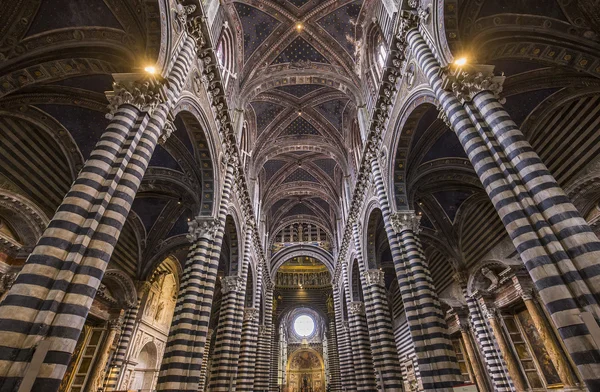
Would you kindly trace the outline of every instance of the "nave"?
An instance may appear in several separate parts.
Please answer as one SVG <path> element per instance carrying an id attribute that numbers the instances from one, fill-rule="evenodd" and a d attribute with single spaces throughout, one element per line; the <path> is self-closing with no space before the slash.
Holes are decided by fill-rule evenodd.
<path id="1" fill-rule="evenodd" d="M 591 0 L 0 0 L 0 392 L 193 392 L 411 392 L 600 391 L 600 5 Z"/>

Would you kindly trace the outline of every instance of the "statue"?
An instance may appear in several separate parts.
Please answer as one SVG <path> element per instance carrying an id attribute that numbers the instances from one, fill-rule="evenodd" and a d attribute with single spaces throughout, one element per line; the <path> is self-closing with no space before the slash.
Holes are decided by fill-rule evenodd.
<path id="1" fill-rule="evenodd" d="M 334 313 L 334 303 L 332 295 L 328 295 L 326 302 L 328 311 L 328 313 Z"/>
<path id="2" fill-rule="evenodd" d="M 481 272 L 487 279 L 491 281 L 490 285 L 487 289 L 487 291 L 494 289 L 497 285 L 499 281 L 499 278 L 493 271 L 486 267 L 481 268 Z"/>

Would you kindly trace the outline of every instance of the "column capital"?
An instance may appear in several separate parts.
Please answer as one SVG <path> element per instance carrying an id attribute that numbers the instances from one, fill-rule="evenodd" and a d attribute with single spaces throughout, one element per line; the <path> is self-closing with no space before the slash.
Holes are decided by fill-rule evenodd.
<path id="1" fill-rule="evenodd" d="M 404 231 L 410 230 L 417 234 L 421 231 L 420 224 L 421 216 L 415 214 L 415 211 L 411 210 L 409 211 L 401 211 L 394 213 L 390 215 L 390 222 L 395 232 L 399 234 Z"/>
<path id="2" fill-rule="evenodd" d="M 504 103 L 500 96 L 503 89 L 503 85 L 505 78 L 504 76 L 498 76 L 494 75 L 494 70 L 495 66 L 491 65 L 468 64 L 461 67 L 447 70 L 443 76 L 444 82 L 444 90 L 452 91 L 457 98 L 463 102 L 470 102 L 479 93 L 483 91 L 490 91 L 502 103 Z"/>
<path id="3" fill-rule="evenodd" d="M 351 302 L 348 307 L 348 311 L 350 315 L 365 315 L 365 308 L 364 303 L 359 301 L 354 301 L 356 302 Z"/>
<path id="4" fill-rule="evenodd" d="M 343 327 L 344 331 L 348 331 L 349 329 L 349 322 L 347 321 L 342 321 L 342 329 Z"/>
<path id="5" fill-rule="evenodd" d="M 516 275 L 512 277 L 513 284 L 519 296 L 525 301 L 533 299 L 533 283 L 530 279 L 522 277 Z"/>
<path id="6" fill-rule="evenodd" d="M 164 145 L 168 139 L 176 130 L 175 123 L 174 125 L 174 120 L 170 114 L 169 117 L 165 122 L 164 126 L 159 137 L 158 142 L 160 145 Z"/>
<path id="7" fill-rule="evenodd" d="M 217 233 L 220 226 L 220 221 L 212 217 L 203 217 L 197 216 L 188 223 L 189 233 L 186 238 L 191 242 L 199 241 L 200 239 L 213 240 Z"/>
<path id="8" fill-rule="evenodd" d="M 267 336 L 269 331 L 267 325 L 261 324 L 263 325 L 259 325 L 259 336 Z"/>
<path id="9" fill-rule="evenodd" d="M 210 329 L 210 327 L 207 331 L 207 341 L 211 341 L 210 340 L 212 337 L 214 333 L 214 329 Z"/>
<path id="10" fill-rule="evenodd" d="M 367 286 L 376 285 L 378 285 L 382 287 L 385 287 L 385 274 L 382 270 L 376 269 L 372 269 L 364 272 L 364 276 L 366 281 Z"/>
<path id="11" fill-rule="evenodd" d="M 468 281 L 468 272 L 463 270 L 464 271 L 458 271 L 453 274 L 453 278 L 461 287 L 466 286 L 466 285 Z"/>
<path id="12" fill-rule="evenodd" d="M 493 319 L 497 318 L 497 310 L 494 302 L 493 299 L 488 296 L 479 296 L 478 295 L 477 300 L 479 303 L 484 317 L 488 319 Z"/>
<path id="13" fill-rule="evenodd" d="M 138 292 L 138 299 L 142 299 L 150 290 L 152 285 L 152 283 L 146 280 L 142 281 L 136 281 L 135 284 L 136 288 Z"/>
<path id="14" fill-rule="evenodd" d="M 246 321 L 251 321 L 256 320 L 259 314 L 259 310 L 256 308 L 252 307 L 250 308 L 245 308 L 244 311 L 244 316 L 243 320 Z"/>
<path id="15" fill-rule="evenodd" d="M 226 294 L 233 291 L 234 292 L 243 293 L 245 288 L 244 285 L 244 281 L 242 277 L 238 276 L 226 276 L 221 281 L 221 290 L 223 294 Z"/>
<path id="16" fill-rule="evenodd" d="M 167 100 L 163 82 L 158 77 L 145 74 L 127 73 L 121 74 L 113 74 L 114 83 L 113 84 L 113 91 L 109 91 L 105 93 L 109 103 L 108 107 L 109 111 L 105 118 L 112 119 L 120 106 L 124 104 L 128 104 L 134 106 L 143 112 L 151 113 L 156 107 Z"/>

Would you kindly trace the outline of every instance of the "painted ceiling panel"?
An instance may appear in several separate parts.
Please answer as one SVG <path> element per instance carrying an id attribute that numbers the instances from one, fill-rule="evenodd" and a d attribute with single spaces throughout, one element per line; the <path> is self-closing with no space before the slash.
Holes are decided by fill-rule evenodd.
<path id="1" fill-rule="evenodd" d="M 290 136 L 317 135 L 321 135 L 317 129 L 301 116 L 298 116 L 279 136 Z"/>
<path id="2" fill-rule="evenodd" d="M 312 200 L 316 203 L 322 208 L 326 211 L 329 212 L 329 203 L 324 200 L 321 198 L 313 198 Z"/>
<path id="3" fill-rule="evenodd" d="M 147 233 L 149 233 L 156 221 L 159 216 L 168 202 L 166 199 L 154 198 L 139 198 L 139 197 L 134 200 L 132 207 L 134 211 L 138 214 L 143 223 Z"/>
<path id="4" fill-rule="evenodd" d="M 532 15 L 539 15 L 566 21 L 568 21 L 558 3 L 556 0 L 486 0 L 479 14 L 479 17 L 485 17 L 504 13 Z"/>
<path id="5" fill-rule="evenodd" d="M 424 134 L 429 127 L 433 122 L 437 120 L 438 116 L 438 109 L 434 106 L 430 106 L 423 115 L 419 121 L 417 125 L 415 133 L 412 140 L 411 148 L 415 146 L 418 141 Z"/>
<path id="6" fill-rule="evenodd" d="M 103 113 L 93 110 L 81 107 L 68 105 L 36 105 L 41 109 L 59 121 L 68 130 L 78 146 L 84 158 L 87 159 L 109 123 Z"/>
<path id="7" fill-rule="evenodd" d="M 531 91 L 506 97 L 506 102 L 504 105 L 505 109 L 509 112 L 513 121 L 519 126 L 521 126 L 523 122 L 532 111 L 552 94 L 559 90 L 558 88 L 549 88 L 533 91 Z"/>
<path id="8" fill-rule="evenodd" d="M 423 163 L 437 159 L 451 157 L 468 159 L 461 144 L 456 135 L 453 131 L 448 130 L 440 136 L 422 160 Z"/>
<path id="9" fill-rule="evenodd" d="M 174 134 L 179 140 L 183 142 L 183 143 L 191 154 L 195 153 L 194 152 L 193 146 L 188 132 L 186 128 L 185 124 L 180 116 L 178 115 L 175 120 L 174 124 L 175 124 L 176 131 Z"/>
<path id="10" fill-rule="evenodd" d="M 355 24 L 362 6 L 362 1 L 356 0 L 348 4 L 327 15 L 318 21 L 318 24 L 322 26 L 351 56 L 354 56 L 355 50 Z"/>
<path id="11" fill-rule="evenodd" d="M 284 217 L 296 215 L 307 215 L 316 216 L 317 214 L 310 208 L 306 205 L 302 203 L 299 203 L 294 206 L 286 213 Z"/>
<path id="12" fill-rule="evenodd" d="M 307 61 L 330 64 L 320 52 L 319 52 L 302 37 L 297 37 L 294 41 L 286 47 L 272 63 L 273 64 L 279 64 L 303 61 Z"/>
<path id="13" fill-rule="evenodd" d="M 278 200 L 276 203 L 275 202 L 271 208 L 271 214 L 273 215 L 289 200 L 285 199 L 280 199 L 282 200 Z"/>
<path id="14" fill-rule="evenodd" d="M 174 236 L 188 233 L 188 219 L 193 215 L 189 209 L 186 209 L 175 223 L 165 238 L 169 238 Z"/>
<path id="15" fill-rule="evenodd" d="M 304 6 L 305 5 L 311 1 L 309 0 L 287 0 L 288 2 L 292 4 L 298 8 L 300 8 Z"/>
<path id="16" fill-rule="evenodd" d="M 472 192 L 456 191 L 444 191 L 432 194 L 436 199 L 447 215 L 451 222 L 453 222 L 460 207 L 466 199 L 472 195 Z"/>
<path id="17" fill-rule="evenodd" d="M 318 183 L 319 181 L 312 175 L 305 170 L 300 168 L 298 168 L 298 169 L 288 176 L 283 182 L 283 183 L 287 183 L 300 181 L 313 182 Z"/>
<path id="18" fill-rule="evenodd" d="M 285 109 L 283 106 L 277 105 L 270 102 L 259 101 L 255 101 L 251 103 L 252 107 L 255 112 L 256 116 L 257 130 L 257 135 L 260 135 L 264 130 L 274 119 L 278 115 Z"/>
<path id="19" fill-rule="evenodd" d="M 43 0 L 33 21 L 26 35 L 30 36 L 47 31 L 63 28 L 73 28 L 87 26 L 108 27 L 122 30 L 122 27 L 114 15 L 105 4 L 103 0 Z"/>
<path id="20" fill-rule="evenodd" d="M 51 84 L 65 87 L 69 87 L 93 91 L 104 95 L 105 92 L 113 90 L 113 79 L 111 75 L 103 74 L 98 74 L 94 75 L 89 75 L 69 78 L 53 82 Z"/>
<path id="21" fill-rule="evenodd" d="M 277 160 L 268 160 L 264 165 L 265 172 L 266 178 L 267 181 L 271 179 L 272 176 L 284 166 L 285 166 L 286 162 L 285 161 Z"/>
<path id="22" fill-rule="evenodd" d="M 245 4 L 236 2 L 234 5 L 241 21 L 243 29 L 244 41 L 244 60 L 247 61 L 254 52 L 276 28 L 280 23 L 278 20 L 267 14 L 255 8 Z"/>
<path id="23" fill-rule="evenodd" d="M 315 107 L 338 131 L 342 128 L 343 113 L 347 103 L 347 100 L 333 100 L 321 104 Z"/>
<path id="24" fill-rule="evenodd" d="M 318 159 L 320 160 L 315 160 L 314 162 L 317 166 L 328 174 L 332 179 L 334 178 L 335 168 L 337 164 L 333 159 Z"/>
<path id="25" fill-rule="evenodd" d="M 298 84 L 300 85 L 284 86 L 277 87 L 277 89 L 283 91 L 296 97 L 301 98 L 310 93 L 324 87 L 320 85 L 308 84 Z"/>
<path id="26" fill-rule="evenodd" d="M 151 166 L 167 168 L 179 171 L 182 171 L 181 167 L 171 154 L 163 147 L 161 145 L 157 145 L 155 150 L 149 163 L 149 166 Z"/>

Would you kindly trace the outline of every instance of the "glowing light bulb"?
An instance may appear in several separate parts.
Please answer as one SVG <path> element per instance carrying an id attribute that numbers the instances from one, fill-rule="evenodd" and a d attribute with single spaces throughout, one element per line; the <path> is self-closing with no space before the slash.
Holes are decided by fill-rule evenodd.
<path id="1" fill-rule="evenodd" d="M 296 29 L 299 31 L 301 31 L 303 28 L 304 27 L 302 23 L 297 23 L 296 25 Z"/>
<path id="2" fill-rule="evenodd" d="M 456 59 L 454 63 L 457 66 L 463 66 L 467 64 L 467 59 L 466 57 L 463 57 Z"/>
<path id="3" fill-rule="evenodd" d="M 144 68 L 145 72 L 149 73 L 150 74 L 156 74 L 156 68 L 153 66 L 148 66 Z"/>

